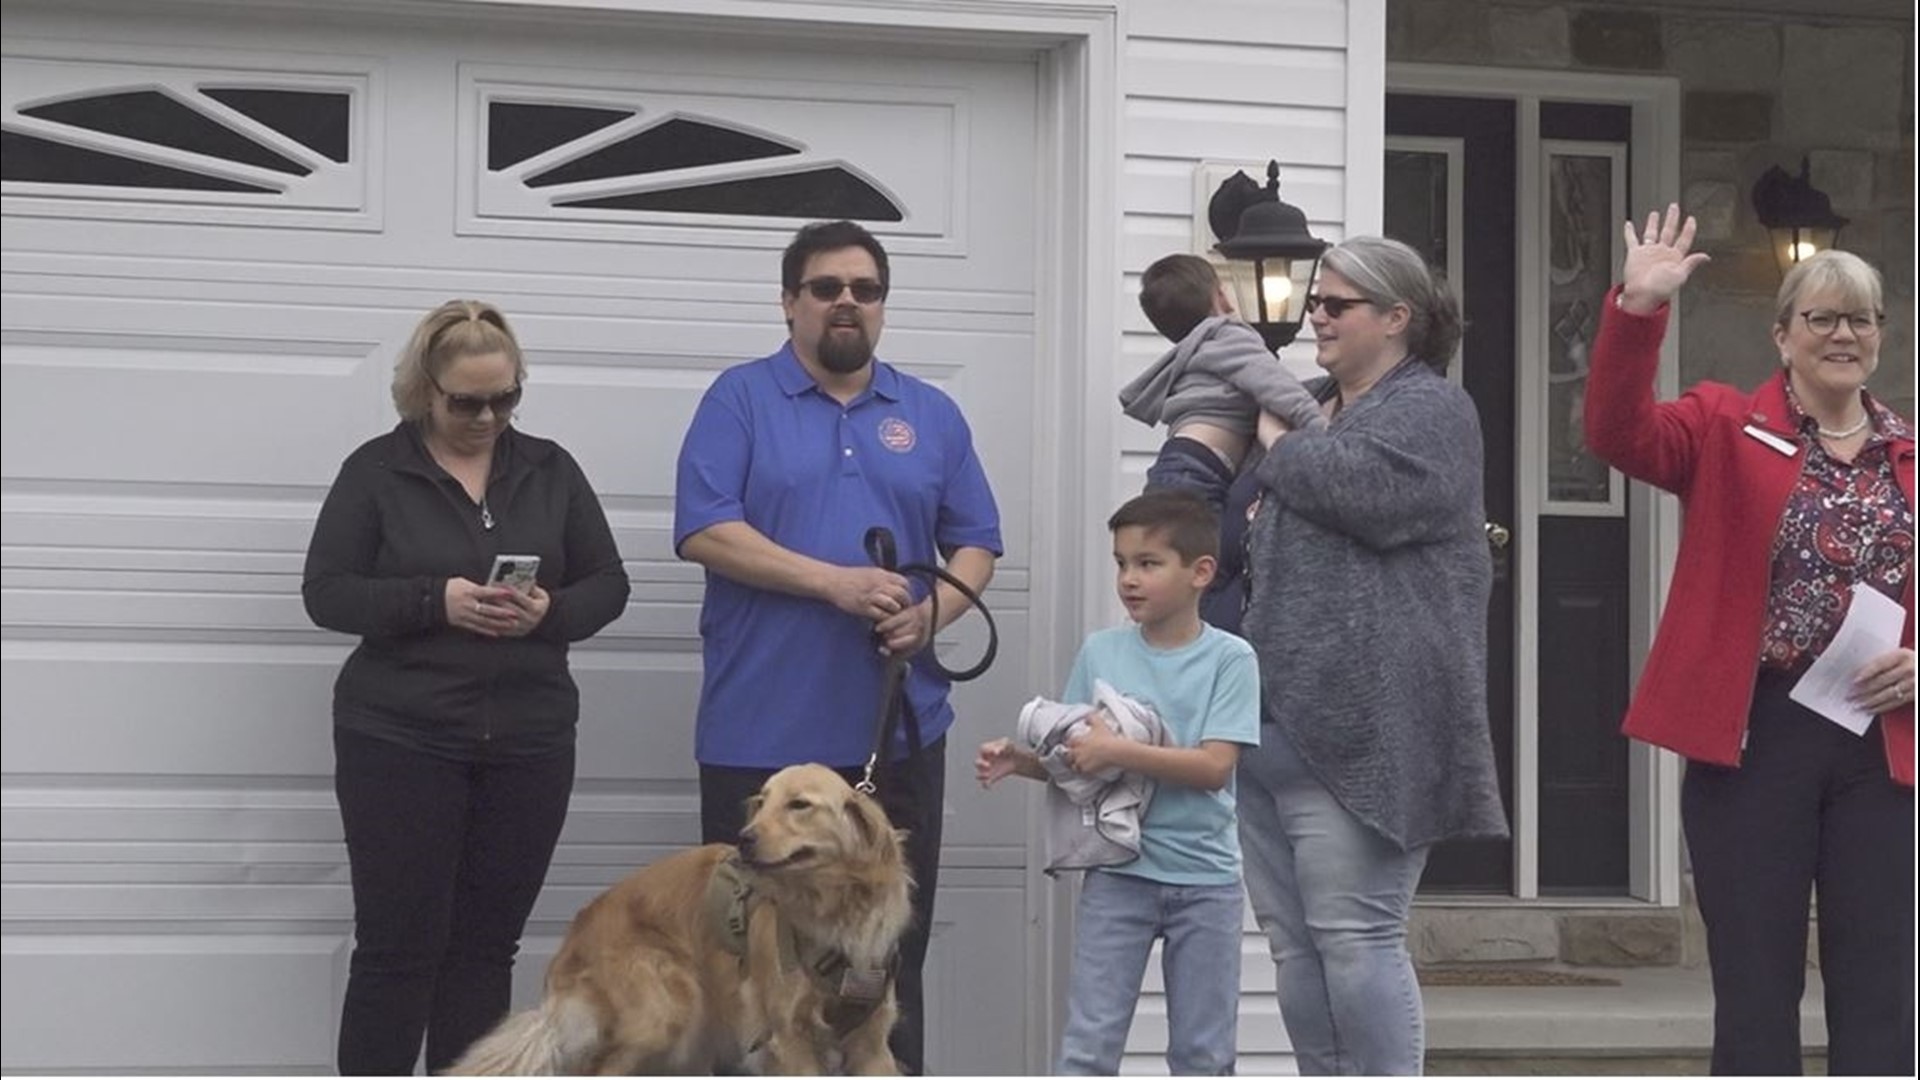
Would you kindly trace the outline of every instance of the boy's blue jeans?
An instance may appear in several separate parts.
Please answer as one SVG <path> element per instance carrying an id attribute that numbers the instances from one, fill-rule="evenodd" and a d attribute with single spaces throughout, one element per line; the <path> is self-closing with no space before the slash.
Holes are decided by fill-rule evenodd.
<path id="1" fill-rule="evenodd" d="M 1235 1065 L 1244 895 L 1241 885 L 1169 885 L 1127 875 L 1096 870 L 1087 874 L 1079 900 L 1067 1017 L 1056 1074 L 1117 1076 L 1153 942 L 1164 937 L 1162 963 L 1168 1011 L 1167 1065 L 1174 1075 L 1233 1075 Z"/>

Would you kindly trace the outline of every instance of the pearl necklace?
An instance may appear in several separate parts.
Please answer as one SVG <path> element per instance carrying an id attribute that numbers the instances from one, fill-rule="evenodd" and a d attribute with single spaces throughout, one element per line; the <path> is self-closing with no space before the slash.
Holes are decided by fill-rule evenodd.
<path id="1" fill-rule="evenodd" d="M 1821 427 L 1816 422 L 1816 429 L 1819 435 L 1829 439 L 1840 440 L 1848 439 L 1866 429 L 1870 422 L 1870 414 L 1864 415 L 1857 423 L 1843 430 L 1836 431 Z"/>

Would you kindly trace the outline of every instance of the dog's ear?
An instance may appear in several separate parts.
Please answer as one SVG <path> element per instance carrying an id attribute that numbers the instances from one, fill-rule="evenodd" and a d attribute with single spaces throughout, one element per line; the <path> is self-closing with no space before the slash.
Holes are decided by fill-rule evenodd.
<path id="1" fill-rule="evenodd" d="M 863 850 L 872 851 L 883 849 L 886 845 L 885 841 L 894 836 L 893 827 L 884 812 L 872 798 L 856 792 L 844 803 L 844 811 L 850 819 Z"/>

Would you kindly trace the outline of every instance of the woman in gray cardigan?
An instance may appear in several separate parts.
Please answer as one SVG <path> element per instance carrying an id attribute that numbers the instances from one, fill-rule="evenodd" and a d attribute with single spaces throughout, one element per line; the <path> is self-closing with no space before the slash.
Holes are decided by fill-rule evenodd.
<path id="1" fill-rule="evenodd" d="M 1248 542 L 1252 587 L 1244 627 L 1259 657 L 1268 723 L 1259 749 L 1243 752 L 1238 770 L 1240 827 L 1249 896 L 1277 964 L 1280 1007 L 1303 1075 L 1414 1074 L 1421 1070 L 1424 1039 L 1421 999 L 1405 943 L 1408 908 L 1432 844 L 1442 840 L 1506 835 L 1485 709 L 1486 621 L 1492 568 L 1484 532 L 1481 435 L 1473 402 L 1442 374 L 1461 334 L 1458 302 L 1414 250 L 1396 241 L 1361 236 L 1328 251 L 1309 304 L 1324 381 L 1318 385 L 1332 424 L 1322 431 L 1294 431 L 1263 415 L 1259 439 L 1270 448 L 1256 467 L 1263 490 Z"/>

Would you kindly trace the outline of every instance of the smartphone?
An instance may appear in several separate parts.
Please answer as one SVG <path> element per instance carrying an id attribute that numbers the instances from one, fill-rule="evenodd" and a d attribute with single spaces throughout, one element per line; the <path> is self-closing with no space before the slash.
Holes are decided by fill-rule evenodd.
<path id="1" fill-rule="evenodd" d="M 491 586 L 508 586 L 523 594 L 529 592 L 534 586 L 541 557 L 536 555 L 496 555 L 486 583 Z"/>

